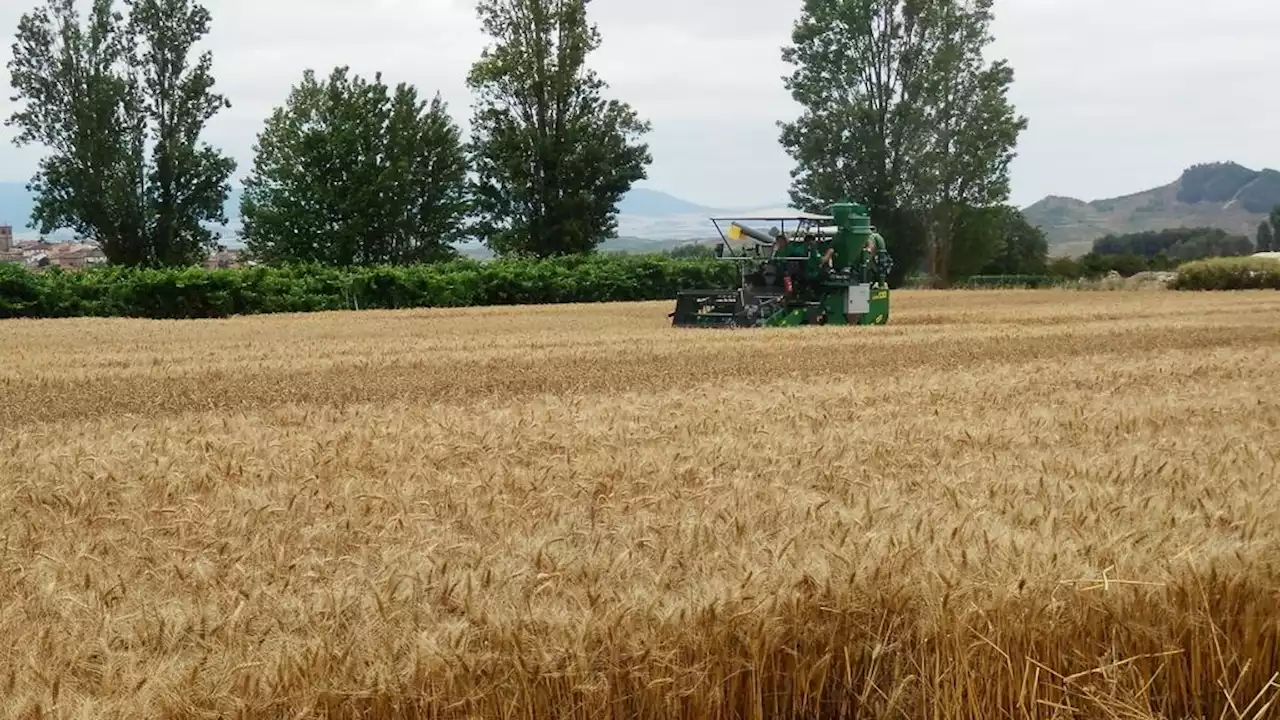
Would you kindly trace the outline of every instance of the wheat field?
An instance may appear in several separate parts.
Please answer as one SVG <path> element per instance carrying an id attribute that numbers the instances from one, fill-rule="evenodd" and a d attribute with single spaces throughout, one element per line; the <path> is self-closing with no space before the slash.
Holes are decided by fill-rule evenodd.
<path id="1" fill-rule="evenodd" d="M 924 291 L 897 293 L 890 326 L 723 332 L 669 328 L 670 303 L 314 314 L 190 322 L 95 319 L 0 322 L 0 716 L 8 718 L 1133 718 L 1259 718 L 1280 716 L 1280 487 L 1280 293 Z"/>

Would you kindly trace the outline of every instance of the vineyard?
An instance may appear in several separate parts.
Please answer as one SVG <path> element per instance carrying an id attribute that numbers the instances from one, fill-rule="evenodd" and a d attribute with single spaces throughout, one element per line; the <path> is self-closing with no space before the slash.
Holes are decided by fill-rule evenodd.
<path id="1" fill-rule="evenodd" d="M 671 330 L 668 302 L 320 312 L 198 320 L 74 318 L 0 322 L 0 538 L 0 687 L 3 718 L 923 718 L 1255 718 L 1275 716 L 1280 658 L 1280 494 L 1276 485 L 1280 416 L 1280 296 L 1273 292 L 1090 292 L 1047 290 L 898 291 L 890 326 L 724 332 Z"/>

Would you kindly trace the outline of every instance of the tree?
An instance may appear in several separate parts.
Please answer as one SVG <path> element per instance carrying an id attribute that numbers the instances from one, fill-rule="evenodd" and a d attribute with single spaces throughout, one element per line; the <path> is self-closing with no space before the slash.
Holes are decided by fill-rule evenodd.
<path id="1" fill-rule="evenodd" d="M 1080 258 L 1081 274 L 1087 277 L 1097 277 L 1114 271 L 1125 277 L 1130 277 L 1134 275 L 1151 269 L 1149 259 L 1140 255 L 1131 253 L 1111 254 L 1101 254 L 1094 252 L 1089 252 Z"/>
<path id="2" fill-rule="evenodd" d="M 1082 274 L 1081 262 L 1069 256 L 1059 256 L 1050 259 L 1047 265 L 1047 272 L 1052 276 L 1069 279 L 1078 279 Z"/>
<path id="3" fill-rule="evenodd" d="M 460 132 L 438 93 L 429 104 L 419 99 L 416 89 L 402 82 L 392 91 L 377 73 L 371 83 L 340 66 L 321 82 L 312 70 L 305 71 L 301 82 L 293 87 L 284 105 L 275 109 L 256 140 L 254 164 L 241 198 L 242 235 L 250 254 L 264 262 L 313 262 L 339 266 L 428 262 L 456 257 L 452 243 L 462 238 L 467 208 L 467 162 Z"/>
<path id="4" fill-rule="evenodd" d="M 1005 221 L 1003 206 L 970 208 L 966 207 L 955 208 L 948 219 L 950 223 L 947 234 L 952 240 L 952 250 L 949 262 L 949 276 L 954 279 L 962 279 L 978 273 L 999 253 L 1002 246 Z"/>
<path id="5" fill-rule="evenodd" d="M 475 229 L 497 254 L 542 257 L 589 252 L 616 233 L 616 205 L 634 182 L 646 177 L 645 167 L 652 161 L 647 145 L 637 139 L 651 128 L 626 104 L 600 97 L 606 86 L 585 64 L 586 56 L 600 45 L 599 32 L 585 20 L 588 0 L 480 0 L 477 9 L 485 31 L 497 40 L 472 67 L 467 81 L 478 97 L 473 123 L 471 157 L 477 179 L 474 186 Z"/>
<path id="6" fill-rule="evenodd" d="M 1048 241 L 1044 231 L 1028 222 L 1019 210 L 1011 206 L 1004 206 L 1000 208 L 996 235 L 997 239 L 995 253 L 981 270 L 982 274 L 995 274 L 1036 275 L 1048 273 Z"/>
<path id="7" fill-rule="evenodd" d="M 715 246 L 710 244 L 695 242 L 683 243 L 672 248 L 665 253 L 666 256 L 677 259 L 711 259 L 715 257 Z"/>
<path id="8" fill-rule="evenodd" d="M 46 234 L 58 228 L 69 228 L 99 245 L 110 262 L 135 266 L 184 265 L 202 261 L 216 243 L 216 235 L 202 223 L 225 224 L 224 207 L 235 162 L 198 140 L 207 122 L 230 102 L 212 91 L 211 54 L 205 51 L 193 64 L 188 60 L 195 43 L 210 31 L 210 12 L 189 0 L 128 0 L 129 16 L 115 10 L 113 0 L 93 0 L 87 26 L 82 28 L 74 0 L 50 0 L 21 18 L 9 68 L 17 101 L 26 101 L 6 122 L 18 128 L 17 145 L 39 143 L 50 149 L 29 186 L 37 196 L 31 219 Z"/>
<path id="9" fill-rule="evenodd" d="M 1275 206 L 1267 217 L 1261 221 L 1256 231 L 1256 248 L 1257 252 L 1280 251 L 1280 206 Z"/>
<path id="10" fill-rule="evenodd" d="M 1154 231 L 1146 231 L 1121 235 L 1110 234 L 1094 240 L 1091 253 L 1099 256 L 1122 255 L 1134 255 L 1149 259 L 1163 257 L 1170 261 L 1179 262 L 1209 257 L 1236 256 L 1246 255 L 1254 252 L 1254 244 L 1244 235 L 1234 235 L 1220 228 L 1208 227 L 1180 227 Z"/>
<path id="11" fill-rule="evenodd" d="M 926 234 L 933 274 L 944 286 L 950 277 L 956 213 L 972 208 L 992 208 L 1005 201 L 1009 193 L 1009 168 L 1019 134 L 1028 126 L 1026 119 L 1016 114 L 1007 94 L 1013 79 L 1013 70 L 1004 60 L 987 64 L 981 54 L 992 39 L 988 30 L 993 15 L 990 10 L 993 0 L 933 0 L 923 5 L 937 14 L 940 33 L 923 77 L 926 97 L 933 99 L 925 108 L 926 125 L 930 130 L 930 138 L 908 184 L 914 189 L 927 222 Z"/>
<path id="12" fill-rule="evenodd" d="M 946 277 L 959 208 L 984 208 L 1001 204 L 1008 194 L 1008 166 L 1016 140 L 1027 121 L 1015 115 L 1006 95 L 1013 73 L 1005 62 L 985 63 L 980 55 L 989 40 L 990 0 L 806 0 L 782 59 L 795 67 L 784 83 L 804 111 L 794 122 L 780 123 L 782 144 L 796 162 L 790 194 L 794 203 L 814 211 L 841 199 L 860 200 L 870 208 L 875 222 L 886 229 L 885 236 L 900 272 L 909 272 L 928 248 L 934 272 Z"/>

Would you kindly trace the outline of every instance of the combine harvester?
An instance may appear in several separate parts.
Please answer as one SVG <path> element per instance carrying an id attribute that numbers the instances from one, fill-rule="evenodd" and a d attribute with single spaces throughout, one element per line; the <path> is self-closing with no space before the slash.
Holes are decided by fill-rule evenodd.
<path id="1" fill-rule="evenodd" d="M 739 263 L 740 282 L 737 289 L 679 291 L 672 322 L 674 327 L 772 327 L 806 325 L 886 325 L 889 315 L 889 291 L 887 279 L 893 264 L 882 237 L 876 232 L 863 205 L 842 202 L 831 206 L 832 216 L 803 213 L 786 216 L 737 218 L 728 226 L 728 238 L 719 224 L 729 218 L 711 218 L 723 241 L 714 250 L 720 260 Z M 768 234 L 737 221 L 778 223 Z M 730 243 L 742 243 L 741 251 L 736 253 Z M 794 223 L 793 229 L 787 230 L 787 222 Z"/>

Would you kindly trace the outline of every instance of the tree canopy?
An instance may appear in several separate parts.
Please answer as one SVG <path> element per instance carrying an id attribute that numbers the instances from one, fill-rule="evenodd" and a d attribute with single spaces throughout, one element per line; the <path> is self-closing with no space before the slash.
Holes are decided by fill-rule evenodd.
<path id="1" fill-rule="evenodd" d="M 1037 275 L 1047 273 L 1049 248 L 1045 231 L 1032 225 L 1018 209 L 1007 205 L 994 210 L 983 211 L 994 216 L 991 231 L 994 241 L 990 254 L 985 257 L 979 256 L 973 259 L 984 262 L 979 272 L 983 274 L 1026 275 Z M 953 258 L 967 258 L 968 254 L 957 251 Z M 968 273 L 956 272 L 954 277 L 959 278 Z"/>
<path id="2" fill-rule="evenodd" d="M 497 254 L 544 257 L 589 252 L 616 233 L 616 205 L 634 182 L 645 177 L 651 159 L 647 145 L 638 139 L 651 128 L 626 103 L 601 97 L 606 85 L 586 64 L 587 57 L 602 42 L 597 28 L 587 22 L 587 0 L 479 0 L 477 10 L 484 29 L 494 40 L 471 69 L 467 79 L 477 98 L 470 150 L 476 178 L 474 192 L 475 230 Z"/>
<path id="3" fill-rule="evenodd" d="M 1256 249 L 1261 252 L 1277 250 L 1280 250 L 1280 246 L 1277 245 L 1276 238 L 1272 223 L 1269 219 L 1264 219 L 1259 225 L 1256 231 L 1256 237 L 1255 241 Z"/>
<path id="4" fill-rule="evenodd" d="M 83 26 L 75 0 L 48 0 L 21 18 L 9 66 L 19 107 L 6 122 L 18 128 L 18 145 L 40 143 L 49 149 L 30 185 L 37 197 L 31 220 L 45 233 L 68 227 L 82 237 L 97 242 L 111 263 L 138 266 L 182 265 L 200 261 L 217 242 L 205 223 L 225 223 L 224 207 L 235 162 L 199 139 L 208 121 L 231 103 L 213 90 L 210 52 L 191 59 L 194 44 L 210 31 L 210 13 L 190 0 L 136 0 L 128 4 L 128 15 L 115 11 L 113 0 L 93 0 L 87 21 Z"/>
<path id="5" fill-rule="evenodd" d="M 1246 255 L 1254 252 L 1254 245 L 1246 236 L 1233 234 L 1219 228 L 1200 227 L 1196 228 L 1176 228 L 1119 235 L 1108 235 L 1094 241 L 1091 252 L 1096 255 L 1132 255 L 1148 259 L 1163 256 L 1176 263 L 1209 257 Z"/>
<path id="6" fill-rule="evenodd" d="M 429 103 L 420 99 L 415 88 L 402 82 L 391 90 L 377 73 L 372 81 L 351 74 L 347 66 L 340 66 L 321 81 L 308 69 L 282 106 L 273 111 L 255 145 L 255 160 L 241 199 L 242 235 L 253 257 L 267 261 L 299 261 L 341 266 L 436 261 L 457 255 L 451 243 L 463 237 L 467 200 L 467 162 L 460 132 L 438 94 Z"/>
<path id="7" fill-rule="evenodd" d="M 986 62 L 981 55 L 990 42 L 991 0 L 806 0 L 782 58 L 795 68 L 784 83 L 804 111 L 796 121 L 781 123 L 781 142 L 796 163 L 791 191 L 792 201 L 812 211 L 843 199 L 859 200 L 869 206 L 876 224 L 884 229 L 899 274 L 914 269 L 926 252 L 932 272 L 944 279 L 949 275 L 952 246 L 965 209 L 995 208 L 1008 197 L 1008 168 L 1018 136 L 1028 123 L 1016 114 L 1006 96 L 1014 74 L 1005 61 Z"/>

